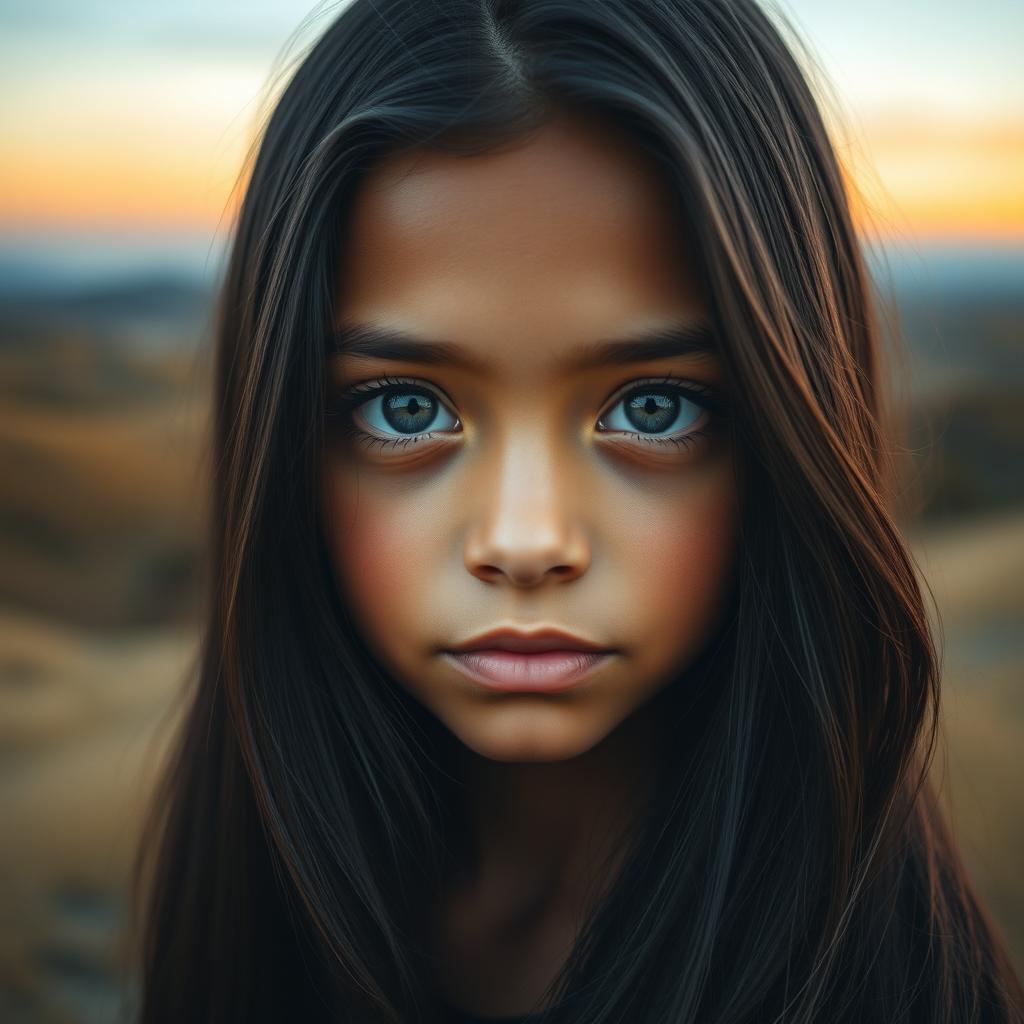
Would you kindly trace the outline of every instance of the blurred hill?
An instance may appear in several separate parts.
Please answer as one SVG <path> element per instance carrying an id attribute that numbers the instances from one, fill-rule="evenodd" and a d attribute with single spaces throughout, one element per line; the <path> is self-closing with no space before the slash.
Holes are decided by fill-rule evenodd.
<path id="1" fill-rule="evenodd" d="M 0 301 L 0 554 L 6 570 L 0 583 L 0 600 L 27 610 L 94 627 L 128 627 L 182 621 L 197 599 L 200 533 L 205 508 L 201 461 L 208 400 L 209 349 L 203 345 L 210 293 L 180 283 L 148 280 L 119 288 Z"/>
<path id="2" fill-rule="evenodd" d="M 909 358 L 909 391 L 905 402 L 909 427 L 905 441 L 911 456 L 906 461 L 907 476 L 919 487 L 920 517 L 927 522 L 955 519 L 1012 507 L 1024 502 L 1024 473 L 1020 470 L 1024 436 L 1024 274 L 1019 291 L 985 296 L 943 293 L 900 297 L 898 329 Z"/>
<path id="3" fill-rule="evenodd" d="M 34 287 L 0 294 L 0 345 L 7 346 L 37 341 L 44 345 L 69 333 L 100 346 L 121 345 L 131 348 L 165 346 L 186 346 L 190 339 L 193 345 L 206 326 L 211 306 L 211 292 L 206 286 L 185 276 L 153 274 L 135 278 L 59 288 L 48 288 L 37 282 Z"/>

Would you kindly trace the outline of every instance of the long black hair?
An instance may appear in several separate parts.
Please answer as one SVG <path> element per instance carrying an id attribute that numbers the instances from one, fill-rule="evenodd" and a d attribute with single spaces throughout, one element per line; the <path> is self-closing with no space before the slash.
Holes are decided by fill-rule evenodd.
<path id="1" fill-rule="evenodd" d="M 236 226 L 218 312 L 209 527 L 209 582 L 201 658 L 137 859 L 142 1022 L 429 1022 L 441 1006 L 415 924 L 444 871 L 459 805 L 450 734 L 396 684 L 365 647 L 333 579 L 319 506 L 326 354 L 347 211 L 362 174 L 385 153 L 420 146 L 468 156 L 520 140 L 558 111 L 586 111 L 621 129 L 662 167 L 678 199 L 679 231 L 692 246 L 732 388 L 732 414 L 745 498 L 738 578 L 725 626 L 707 655 L 659 694 L 666 738 L 656 802 L 619 875 L 597 904 L 549 995 L 551 1022 L 954 1022 L 1019 1020 L 1024 999 L 1001 939 L 970 887 L 925 774 L 937 735 L 938 668 L 918 581 L 887 501 L 890 470 L 877 322 L 840 168 L 804 73 L 777 27 L 752 0 L 352 0 L 298 66 L 264 128 Z"/>

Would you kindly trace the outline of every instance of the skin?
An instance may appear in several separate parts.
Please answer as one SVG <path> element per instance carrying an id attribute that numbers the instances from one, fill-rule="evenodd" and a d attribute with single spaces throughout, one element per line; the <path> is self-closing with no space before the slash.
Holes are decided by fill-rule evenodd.
<path id="1" fill-rule="evenodd" d="M 371 322 L 457 343 L 479 360 L 480 370 L 342 354 L 329 357 L 329 400 L 356 385 L 386 377 L 412 378 L 442 401 L 433 436 L 389 449 L 338 433 L 328 437 L 321 507 L 338 587 L 375 657 L 461 741 L 473 823 L 472 841 L 437 906 L 438 978 L 447 999 L 488 1016 L 525 1013 L 556 973 L 570 949 L 588 897 L 608 883 L 620 861 L 614 840 L 634 829 L 651 790 L 655 728 L 644 707 L 702 650 L 720 621 L 735 560 L 738 486 L 726 418 L 713 416 L 706 436 L 681 449 L 628 435 L 622 412 L 631 382 L 670 376 L 726 392 L 723 366 L 713 351 L 567 372 L 559 363 L 589 343 L 671 321 L 707 319 L 707 305 L 678 229 L 678 209 L 658 170 L 630 143 L 601 122 L 561 116 L 513 147 L 469 158 L 423 150 L 392 155 L 371 169 L 361 184 L 343 240 L 336 320 Z M 617 651 L 575 689 L 553 694 L 491 692 L 466 679 L 439 652 L 491 628 L 557 626 Z M 358 424 L 387 439 L 404 436 L 383 418 L 378 400 Z M 612 416 L 620 431 L 598 430 Z"/>

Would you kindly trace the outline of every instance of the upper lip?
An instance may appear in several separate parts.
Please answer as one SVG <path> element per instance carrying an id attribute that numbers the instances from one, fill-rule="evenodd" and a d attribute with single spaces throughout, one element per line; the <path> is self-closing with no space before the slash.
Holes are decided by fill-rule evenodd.
<path id="1" fill-rule="evenodd" d="M 522 652 L 539 652 L 557 650 L 570 650 L 606 652 L 611 649 L 558 629 L 546 628 L 528 632 L 504 628 L 489 631 L 452 648 L 456 652 L 465 652 L 484 649 L 497 649 Z"/>

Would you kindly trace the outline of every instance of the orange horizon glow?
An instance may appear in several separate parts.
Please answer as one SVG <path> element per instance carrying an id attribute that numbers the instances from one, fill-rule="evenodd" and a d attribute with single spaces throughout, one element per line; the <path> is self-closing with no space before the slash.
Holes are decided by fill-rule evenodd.
<path id="1" fill-rule="evenodd" d="M 976 120 L 947 123 L 939 119 L 905 114 L 877 115 L 863 125 L 861 146 L 837 146 L 844 163 L 854 219 L 861 232 L 881 238 L 909 235 L 922 238 L 958 236 L 1004 240 L 1024 238 L 1024 126 L 1014 121 Z"/>
<path id="2" fill-rule="evenodd" d="M 0 227 L 22 230 L 106 226 L 127 228 L 211 230 L 230 222 L 237 205 L 236 181 L 242 171 L 245 145 L 188 148 L 153 131 L 140 144 L 96 147 L 96 135 L 60 140 L 52 136 L 37 136 L 10 152 L 0 171 Z M 860 130 L 864 141 L 855 147 L 836 145 L 847 177 L 854 220 L 860 232 L 879 239 L 907 236 L 1006 240 L 1024 237 L 1024 127 L 1014 123 L 983 122 L 955 125 L 905 116 L 874 119 Z"/>

